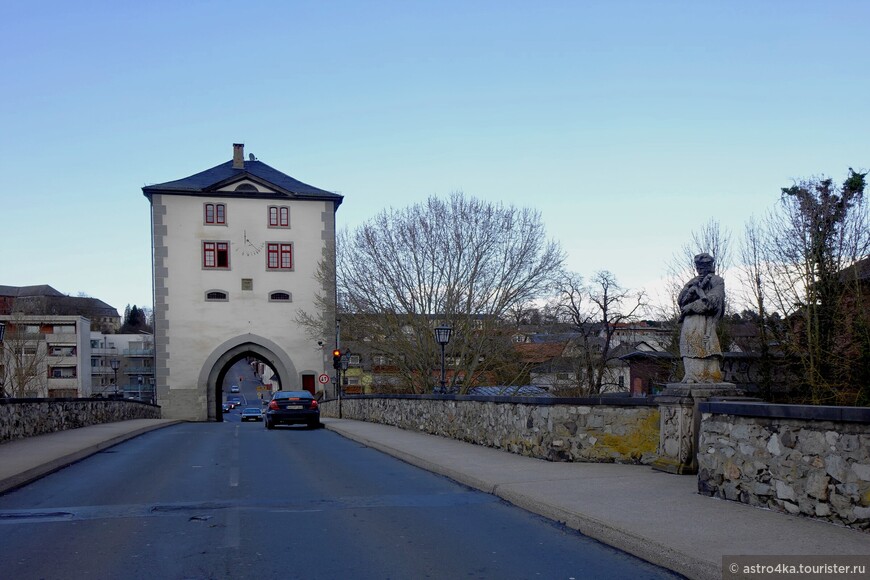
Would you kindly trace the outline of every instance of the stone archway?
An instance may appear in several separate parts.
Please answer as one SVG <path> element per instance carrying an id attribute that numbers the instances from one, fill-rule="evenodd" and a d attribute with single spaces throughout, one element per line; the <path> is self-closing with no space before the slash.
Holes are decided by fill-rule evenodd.
<path id="1" fill-rule="evenodd" d="M 271 367 L 280 378 L 283 384 L 291 384 L 297 380 L 297 371 L 293 362 L 283 349 L 272 341 L 254 334 L 245 334 L 226 341 L 213 350 L 202 366 L 198 380 L 198 390 L 206 395 L 206 421 L 223 421 L 223 416 L 220 409 L 221 401 L 221 384 L 227 371 L 235 362 L 244 357 L 253 355 Z"/>

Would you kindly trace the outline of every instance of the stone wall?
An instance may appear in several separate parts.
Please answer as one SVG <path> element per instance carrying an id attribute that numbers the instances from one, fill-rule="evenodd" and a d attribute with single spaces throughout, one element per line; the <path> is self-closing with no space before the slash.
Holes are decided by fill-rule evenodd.
<path id="1" fill-rule="evenodd" d="M 0 399 L 0 443 L 16 439 L 91 425 L 133 419 L 161 417 L 161 408 L 155 405 L 131 400 L 87 399 Z"/>
<path id="2" fill-rule="evenodd" d="M 569 399 L 513 397 L 381 395 L 344 397 L 341 403 L 342 418 L 375 422 L 446 437 L 495 448 L 526 456 L 555 461 L 574 461 L 649 464 L 655 459 L 659 438 L 659 411 L 655 403 L 645 398 L 616 397 L 612 398 Z M 324 417 L 338 417 L 338 400 L 322 402 L 321 412 Z"/>
<path id="3" fill-rule="evenodd" d="M 702 414 L 698 458 L 699 467 L 698 484 L 700 493 L 786 513 L 816 518 L 870 532 L 870 409 L 710 402 L 699 405 Z"/>

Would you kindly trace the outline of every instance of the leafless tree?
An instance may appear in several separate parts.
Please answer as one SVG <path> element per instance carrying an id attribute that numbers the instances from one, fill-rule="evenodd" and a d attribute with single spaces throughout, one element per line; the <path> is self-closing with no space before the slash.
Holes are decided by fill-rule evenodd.
<path id="1" fill-rule="evenodd" d="M 440 354 L 431 329 L 440 322 L 451 325 L 454 334 L 448 346 L 451 370 L 448 378 L 453 385 L 462 380 L 462 389 L 493 380 L 500 362 L 510 357 L 509 327 L 503 322 L 511 310 L 543 294 L 563 262 L 563 252 L 556 242 L 548 240 L 538 211 L 486 202 L 456 192 L 445 199 L 434 197 L 403 209 L 385 210 L 352 232 L 343 232 L 338 238 L 337 284 L 340 305 L 356 319 L 357 340 L 368 340 L 373 349 L 391 357 L 404 383 L 420 393 L 430 388 L 434 379 L 433 370 L 438 368 Z"/>
<path id="2" fill-rule="evenodd" d="M 616 358 L 614 352 L 614 335 L 620 325 L 637 321 L 637 315 L 646 305 L 645 294 L 641 292 L 632 292 L 621 287 L 612 273 L 608 271 L 600 271 L 594 275 L 590 284 L 584 284 L 582 277 L 575 273 L 566 273 L 558 283 L 556 296 L 551 306 L 561 322 L 569 324 L 579 337 L 567 353 L 576 359 L 575 372 L 577 394 L 586 395 L 599 394 L 609 386 L 613 386 L 609 371 Z"/>
<path id="3" fill-rule="evenodd" d="M 731 232 L 726 228 L 722 227 L 716 218 L 711 218 L 697 230 L 691 232 L 691 240 L 682 246 L 679 251 L 675 252 L 667 265 L 668 293 L 672 298 L 669 312 L 663 313 L 663 318 L 671 318 L 675 320 L 679 314 L 679 308 L 676 299 L 685 281 L 695 276 L 694 256 L 701 253 L 708 253 L 715 257 L 717 274 L 724 277 L 725 272 L 732 266 L 731 249 Z"/>
<path id="4" fill-rule="evenodd" d="M 40 332 L 39 323 L 21 314 L 14 314 L 5 324 L 4 340 L 0 345 L 0 367 L 3 391 L 5 396 L 14 397 L 35 397 L 46 391 L 47 379 L 47 348 Z"/>
<path id="5" fill-rule="evenodd" d="M 323 345 L 333 344 L 335 333 L 336 320 L 340 317 L 336 304 L 335 251 L 335 245 L 329 243 L 324 250 L 322 257 L 318 262 L 314 276 L 319 285 L 319 289 L 315 296 L 315 310 L 310 312 L 299 309 L 296 313 L 296 322 L 306 329 L 306 334 L 314 341 L 318 341 Z"/>
<path id="6" fill-rule="evenodd" d="M 744 294 L 742 302 L 753 309 L 758 330 L 758 344 L 760 360 L 759 373 L 759 387 L 761 396 L 768 400 L 771 396 L 773 362 L 770 351 L 771 331 L 768 308 L 766 304 L 765 291 L 768 269 L 765 262 L 764 233 L 758 221 L 751 217 L 745 226 L 743 238 L 740 245 L 740 264 L 737 270 L 741 288 Z"/>

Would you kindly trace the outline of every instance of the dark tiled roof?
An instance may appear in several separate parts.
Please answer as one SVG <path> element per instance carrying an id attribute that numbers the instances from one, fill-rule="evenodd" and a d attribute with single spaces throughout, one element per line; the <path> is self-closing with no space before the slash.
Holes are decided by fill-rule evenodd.
<path id="1" fill-rule="evenodd" d="M 0 285 L 0 296 L 15 297 L 13 311 L 24 314 L 79 315 L 90 315 L 97 314 L 102 316 L 120 318 L 116 309 L 99 299 L 90 297 L 74 297 L 68 296 L 48 285 L 38 285 L 19 287 L 14 286 Z"/>
<path id="2" fill-rule="evenodd" d="M 58 296 L 51 295 L 47 296 L 19 296 L 14 305 L 14 311 L 30 315 L 76 315 L 90 318 L 95 315 L 120 319 L 118 312 L 115 308 L 96 298 L 84 297 L 73 297 L 62 295 Z"/>
<path id="3" fill-rule="evenodd" d="M 0 285 L 0 296 L 28 297 L 35 296 L 66 296 L 49 285 L 36 285 L 20 287 L 12 286 Z"/>
<path id="4" fill-rule="evenodd" d="M 179 180 L 146 186 L 141 189 L 146 196 L 156 193 L 194 194 L 199 193 L 210 193 L 227 184 L 240 179 L 248 178 L 256 182 L 265 182 L 285 194 L 304 198 L 325 199 L 331 199 L 339 202 L 343 199 L 341 195 L 317 188 L 297 180 L 279 171 L 260 161 L 249 161 L 244 162 L 244 169 L 234 168 L 232 160 L 222 164 Z M 238 192 L 237 195 L 248 195 L 248 192 Z"/>

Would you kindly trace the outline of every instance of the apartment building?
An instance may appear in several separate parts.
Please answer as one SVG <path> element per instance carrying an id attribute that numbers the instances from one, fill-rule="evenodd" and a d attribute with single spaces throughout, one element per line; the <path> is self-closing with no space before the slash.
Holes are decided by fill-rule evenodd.
<path id="1" fill-rule="evenodd" d="M 89 397 L 92 393 L 92 387 L 90 367 L 91 362 L 90 321 L 82 316 L 66 315 L 38 315 L 14 313 L 0 315 L 3 336 L 0 345 L 0 385 L 4 396 L 21 398 L 34 397 Z"/>
<path id="2" fill-rule="evenodd" d="M 94 396 L 132 398 L 153 403 L 155 398 L 154 387 L 155 382 L 154 369 L 154 344 L 153 335 L 144 333 L 132 334 L 104 334 L 93 331 L 90 336 L 92 389 Z"/>

